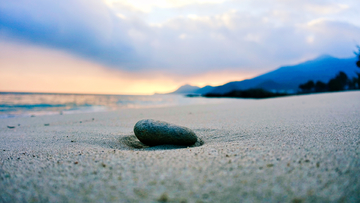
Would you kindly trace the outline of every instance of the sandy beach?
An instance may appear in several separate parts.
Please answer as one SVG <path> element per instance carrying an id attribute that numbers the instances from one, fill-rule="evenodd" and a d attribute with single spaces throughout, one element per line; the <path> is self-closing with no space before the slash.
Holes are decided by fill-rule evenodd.
<path id="1" fill-rule="evenodd" d="M 226 102 L 215 104 L 179 106 L 172 107 L 139 109 L 124 109 L 110 112 L 14 118 L 0 119 L 0 202 L 360 202 L 360 91 L 347 92 L 318 94 L 259 100 L 245 99 L 230 99 Z M 133 128 L 137 120 L 151 118 L 185 126 L 193 130 L 202 141 L 191 147 L 163 146 L 147 147 L 138 142 L 134 137 Z"/>

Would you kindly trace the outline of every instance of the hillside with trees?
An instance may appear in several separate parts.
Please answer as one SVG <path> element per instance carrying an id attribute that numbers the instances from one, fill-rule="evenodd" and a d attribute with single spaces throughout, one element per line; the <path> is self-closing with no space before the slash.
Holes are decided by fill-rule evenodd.
<path id="1" fill-rule="evenodd" d="M 356 76 L 354 76 L 350 78 L 345 72 L 341 71 L 335 76 L 335 77 L 331 79 L 326 83 L 323 83 L 325 82 L 319 80 L 315 82 L 312 79 L 307 82 L 299 85 L 299 89 L 301 89 L 301 93 L 325 92 L 332 92 L 336 91 L 353 90 L 360 89 L 360 73 L 356 71 Z M 357 67 L 360 68 L 360 48 L 358 45 L 358 52 L 353 52 L 357 55 L 358 59 L 356 62 Z"/>
<path id="2" fill-rule="evenodd" d="M 225 97 L 248 98 L 254 98 L 258 99 L 275 97 L 291 95 L 296 94 L 306 94 L 318 92 L 329 92 L 351 90 L 355 90 L 360 89 L 360 73 L 354 70 L 354 71 L 349 73 L 353 76 L 349 77 L 344 71 L 340 71 L 332 78 L 331 78 L 326 82 L 319 80 L 315 81 L 313 80 L 309 80 L 305 83 L 303 83 L 298 86 L 300 90 L 299 92 L 291 94 L 284 92 L 275 92 L 262 88 L 250 88 L 245 90 L 239 89 L 234 89 L 231 91 L 224 93 L 214 92 L 210 92 L 204 95 L 206 97 Z M 360 68 L 360 46 L 358 52 L 355 52 L 357 59 L 355 63 L 358 68 Z M 266 84 L 271 84 L 273 87 L 278 81 L 273 82 L 266 82 Z M 321 67 L 322 70 L 327 67 Z M 227 83 L 230 84 L 235 85 L 232 83 Z"/>

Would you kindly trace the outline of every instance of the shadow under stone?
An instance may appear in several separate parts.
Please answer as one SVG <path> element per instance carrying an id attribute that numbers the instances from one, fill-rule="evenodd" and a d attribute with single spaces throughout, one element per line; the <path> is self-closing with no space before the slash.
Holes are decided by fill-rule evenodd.
<path id="1" fill-rule="evenodd" d="M 139 141 L 136 136 L 132 135 L 128 135 L 128 136 L 121 137 L 119 141 L 124 144 L 128 146 L 129 147 L 133 148 L 138 149 L 148 148 L 149 146 L 146 145 Z"/>
<path id="2" fill-rule="evenodd" d="M 152 151 L 155 150 L 168 150 L 185 148 L 190 147 L 198 147 L 203 145 L 204 143 L 204 141 L 200 138 L 198 138 L 197 142 L 194 144 L 190 146 L 176 145 L 164 145 L 150 146 L 146 145 L 139 141 L 137 137 L 134 135 L 126 135 L 128 136 L 124 136 L 119 139 L 120 143 L 122 143 L 131 148 L 136 149 L 140 149 Z"/>

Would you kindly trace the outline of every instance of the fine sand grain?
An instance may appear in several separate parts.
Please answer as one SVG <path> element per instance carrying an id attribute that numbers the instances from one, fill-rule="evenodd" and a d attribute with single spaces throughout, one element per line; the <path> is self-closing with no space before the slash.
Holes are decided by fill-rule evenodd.
<path id="1" fill-rule="evenodd" d="M 226 103 L 145 109 L 125 109 L 113 112 L 0 119 L 0 202 L 360 202 L 360 91 L 338 93 L 297 96 L 260 100 L 229 99 Z M 142 144 L 134 137 L 133 128 L 136 121 L 147 118 L 162 120 L 190 128 L 200 137 L 196 145 L 188 148 L 174 146 L 163 146 L 149 147 Z"/>

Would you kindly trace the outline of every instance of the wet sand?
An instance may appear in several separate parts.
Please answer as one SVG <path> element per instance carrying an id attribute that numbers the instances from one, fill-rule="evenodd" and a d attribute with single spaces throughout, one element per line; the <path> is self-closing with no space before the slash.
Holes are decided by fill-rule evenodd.
<path id="1" fill-rule="evenodd" d="M 221 202 L 360 202 L 360 91 L 349 92 L 308 95 L 259 100 L 244 99 L 230 100 L 224 103 L 145 109 L 126 109 L 110 112 L 0 119 L 0 202 Z M 134 138 L 133 127 L 137 121 L 145 118 L 161 120 L 188 127 L 194 130 L 201 140 L 196 146 L 185 148 L 174 146 L 146 147 Z"/>

